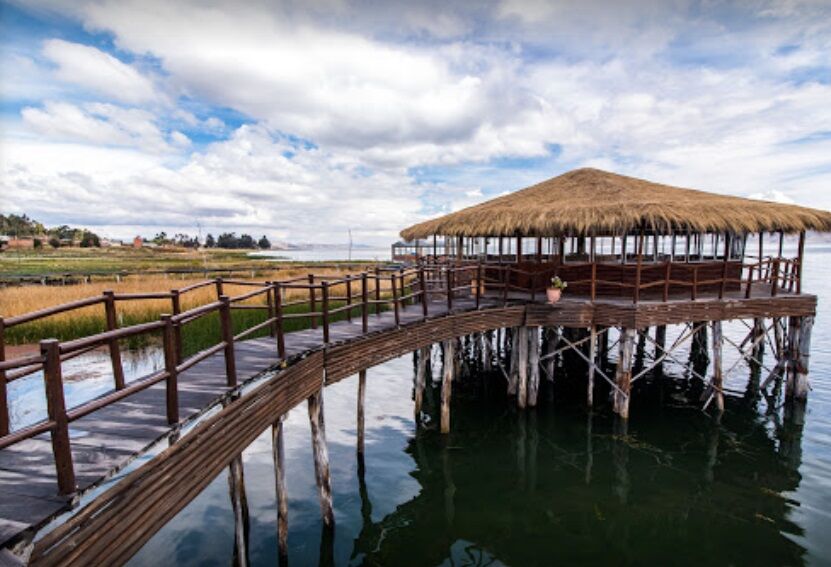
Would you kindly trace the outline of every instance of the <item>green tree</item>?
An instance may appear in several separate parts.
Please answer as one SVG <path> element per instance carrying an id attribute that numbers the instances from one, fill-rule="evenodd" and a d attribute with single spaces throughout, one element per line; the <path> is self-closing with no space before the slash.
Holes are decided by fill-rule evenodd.
<path id="1" fill-rule="evenodd" d="M 269 249 L 271 246 L 270 242 L 267 237 L 263 235 L 257 244 L 260 249 Z"/>

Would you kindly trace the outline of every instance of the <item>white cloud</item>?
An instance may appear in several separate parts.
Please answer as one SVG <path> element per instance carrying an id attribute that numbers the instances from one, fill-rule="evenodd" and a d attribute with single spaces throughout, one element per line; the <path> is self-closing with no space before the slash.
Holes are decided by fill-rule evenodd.
<path id="1" fill-rule="evenodd" d="M 92 92 L 129 104 L 138 104 L 156 101 L 159 97 L 151 80 L 144 76 L 137 70 L 109 54 L 90 46 L 57 39 L 52 39 L 45 42 L 43 49 L 44 56 L 57 66 L 55 74 L 59 80 L 80 86 Z"/>

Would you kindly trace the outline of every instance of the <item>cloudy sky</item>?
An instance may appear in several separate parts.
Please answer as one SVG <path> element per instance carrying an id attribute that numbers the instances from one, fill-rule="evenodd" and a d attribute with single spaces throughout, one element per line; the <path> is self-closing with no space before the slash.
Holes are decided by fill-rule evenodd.
<path id="1" fill-rule="evenodd" d="M 358 242 L 386 244 L 406 225 L 585 165 L 684 186 L 831 208 L 831 3 L 827 0 L 745 0 L 738 2 L 668 0 L 549 2 L 530 0 L 405 2 L 332 0 L 284 2 L 39 0 L 17 3 L 0 1 L 0 211 L 28 214 L 46 223 L 82 225 L 119 238 L 158 232 L 235 231 L 293 241 L 344 242 L 349 228 Z"/>

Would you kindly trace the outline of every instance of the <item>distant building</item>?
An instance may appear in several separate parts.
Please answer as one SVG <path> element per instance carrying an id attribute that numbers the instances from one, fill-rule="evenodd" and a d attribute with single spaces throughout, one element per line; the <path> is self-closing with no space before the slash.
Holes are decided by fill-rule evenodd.
<path id="1" fill-rule="evenodd" d="M 34 242 L 35 239 L 31 237 L 27 237 L 17 238 L 11 237 L 13 238 L 9 238 L 6 244 L 6 248 L 11 249 L 33 249 L 35 245 Z"/>
<path id="2" fill-rule="evenodd" d="M 133 248 L 142 248 L 144 244 L 142 239 L 141 236 L 136 236 L 133 240 Z"/>

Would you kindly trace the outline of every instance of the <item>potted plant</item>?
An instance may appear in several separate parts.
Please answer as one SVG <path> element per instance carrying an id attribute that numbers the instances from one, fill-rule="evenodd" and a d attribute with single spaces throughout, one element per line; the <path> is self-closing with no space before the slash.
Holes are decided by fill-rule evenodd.
<path id="1" fill-rule="evenodd" d="M 563 290 L 567 288 L 568 283 L 564 281 L 558 276 L 551 278 L 550 285 L 546 291 L 547 298 L 550 305 L 560 300 Z"/>

